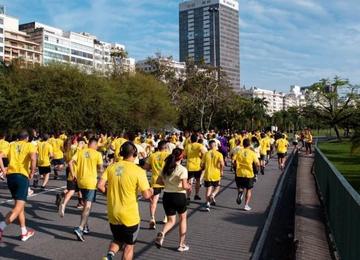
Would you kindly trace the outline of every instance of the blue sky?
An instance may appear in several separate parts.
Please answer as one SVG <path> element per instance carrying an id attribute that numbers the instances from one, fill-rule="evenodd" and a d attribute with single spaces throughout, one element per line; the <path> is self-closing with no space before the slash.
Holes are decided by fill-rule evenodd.
<path id="1" fill-rule="evenodd" d="M 360 83 L 360 9 L 359 0 L 239 0 L 240 4 L 241 85 L 288 91 L 291 84 L 308 85 L 322 78 L 338 75 L 349 79 L 354 83 Z M 178 0 L 0 0 L 6 6 L 8 15 L 19 17 L 21 22 L 38 21 L 68 30 L 89 32 L 98 36 L 101 40 L 118 42 L 126 45 L 130 55 L 139 60 L 158 52 L 178 58 Z"/>

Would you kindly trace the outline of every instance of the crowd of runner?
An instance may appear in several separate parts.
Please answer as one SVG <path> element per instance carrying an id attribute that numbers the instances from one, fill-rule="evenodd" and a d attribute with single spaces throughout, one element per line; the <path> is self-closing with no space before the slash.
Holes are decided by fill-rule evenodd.
<path id="1" fill-rule="evenodd" d="M 56 180 L 65 170 L 66 189 L 55 196 L 60 217 L 64 217 L 67 204 L 75 194 L 78 199 L 77 207 L 81 209 L 80 224 L 73 230 L 78 240 L 85 241 L 85 235 L 90 232 L 88 221 L 91 212 L 92 204 L 96 202 L 97 191 L 106 194 L 108 219 L 113 236 L 113 240 L 104 259 L 111 259 L 118 251 L 123 250 L 123 259 L 132 259 L 136 240 L 140 227 L 140 217 L 137 199 L 149 200 L 150 221 L 149 228 L 156 229 L 156 214 L 157 206 L 161 193 L 165 215 L 162 220 L 164 224 L 163 229 L 157 234 L 155 245 L 161 249 L 167 233 L 176 225 L 176 215 L 179 215 L 179 244 L 178 251 L 186 251 L 190 249 L 186 242 L 187 220 L 187 207 L 192 200 L 204 202 L 203 210 L 209 212 L 215 204 L 225 166 L 229 166 L 234 175 L 237 188 L 236 202 L 244 211 L 250 211 L 251 194 L 258 177 L 266 173 L 266 166 L 272 156 L 277 154 L 279 169 L 284 172 L 289 144 L 287 133 L 264 131 L 218 132 L 212 131 L 205 133 L 184 131 L 184 132 L 163 134 L 141 133 L 135 134 L 130 132 L 117 135 L 102 133 L 83 132 L 72 134 L 64 132 L 38 135 L 34 130 L 29 136 L 28 131 L 22 131 L 14 138 L 10 138 L 0 133 L 0 179 L 7 182 L 8 188 L 15 202 L 14 207 L 0 223 L 0 242 L 7 226 L 18 219 L 21 230 L 21 240 L 26 241 L 34 235 L 34 230 L 27 228 L 25 218 L 25 205 L 27 198 L 37 190 L 46 191 L 51 172 Z M 312 136 L 310 130 L 306 129 L 301 132 L 293 133 L 292 145 L 294 149 L 305 149 L 307 155 L 311 153 Z M 204 186 L 204 198 L 199 192 Z M 148 180 L 146 172 L 149 172 L 150 180 Z"/>

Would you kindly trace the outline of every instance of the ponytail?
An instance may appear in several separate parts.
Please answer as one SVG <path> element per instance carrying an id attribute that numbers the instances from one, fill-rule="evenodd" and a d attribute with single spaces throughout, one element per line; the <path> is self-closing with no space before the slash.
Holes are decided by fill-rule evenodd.
<path id="1" fill-rule="evenodd" d="M 165 164 L 162 173 L 165 176 L 171 176 L 174 171 L 176 167 L 176 162 L 182 159 L 183 155 L 183 150 L 179 148 L 175 148 L 171 154 L 165 159 Z"/>

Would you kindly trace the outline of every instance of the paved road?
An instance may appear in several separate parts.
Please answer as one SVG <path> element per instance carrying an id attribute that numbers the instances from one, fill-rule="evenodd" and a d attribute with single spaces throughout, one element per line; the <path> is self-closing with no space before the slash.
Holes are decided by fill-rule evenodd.
<path id="1" fill-rule="evenodd" d="M 201 211 L 201 204 L 193 201 L 188 212 L 188 229 L 187 240 L 190 247 L 190 252 L 180 253 L 176 251 L 178 243 L 178 229 L 173 230 L 166 238 L 164 246 L 160 251 L 153 244 L 157 231 L 147 229 L 149 216 L 147 201 L 140 201 L 140 207 L 142 219 L 140 233 L 134 254 L 136 259 L 232 259 L 250 259 L 266 219 L 267 211 L 280 175 L 276 165 L 276 160 L 272 159 L 267 168 L 265 176 L 259 176 L 259 180 L 255 186 L 251 205 L 253 210 L 249 212 L 242 211 L 235 202 L 236 188 L 232 173 L 227 169 L 222 183 L 220 195 L 216 198 L 218 206 L 212 208 L 210 213 Z M 20 232 L 19 226 L 11 225 L 6 230 L 4 241 L 0 246 L 0 259 L 7 259 L 94 259 L 101 259 L 105 252 L 112 237 L 108 226 L 106 214 L 106 200 L 102 195 L 98 195 L 97 202 L 94 206 L 89 221 L 91 232 L 86 238 L 86 242 L 78 242 L 72 231 L 74 227 L 78 225 L 80 220 L 80 210 L 75 208 L 77 200 L 72 200 L 66 212 L 65 218 L 59 218 L 54 203 L 55 195 L 64 184 L 62 180 L 50 181 L 51 188 L 58 190 L 39 193 L 29 199 L 26 209 L 27 225 L 36 230 L 36 235 L 25 243 L 20 241 L 18 237 Z M 6 183 L 0 183 L 0 221 L 13 205 L 7 189 Z M 164 212 L 160 203 L 157 218 L 162 220 Z M 157 229 L 163 227 L 159 223 Z M 121 259 L 119 254 L 116 259 Z"/>

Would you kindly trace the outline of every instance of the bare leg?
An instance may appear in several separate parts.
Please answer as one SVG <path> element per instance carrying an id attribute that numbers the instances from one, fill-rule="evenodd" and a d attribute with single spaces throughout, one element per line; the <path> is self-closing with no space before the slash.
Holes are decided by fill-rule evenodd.
<path id="1" fill-rule="evenodd" d="M 7 225 L 11 224 L 14 220 L 18 218 L 22 211 L 23 213 L 24 211 L 25 201 L 17 200 L 15 202 L 15 207 L 8 213 L 6 217 L 5 222 Z M 24 220 L 24 225 L 25 223 L 25 219 Z M 23 217 L 25 218 L 25 216 Z"/>
<path id="2" fill-rule="evenodd" d="M 181 246 L 185 245 L 185 241 L 187 229 L 187 212 L 184 213 L 179 215 L 179 236 L 180 246 Z"/>
<path id="3" fill-rule="evenodd" d="M 176 215 L 172 216 L 167 216 L 168 220 L 166 224 L 164 226 L 162 232 L 164 236 L 165 236 L 168 231 L 172 229 L 175 224 L 176 220 Z"/>
<path id="4" fill-rule="evenodd" d="M 155 221 L 155 215 L 156 211 L 159 198 L 159 194 L 157 195 L 152 196 L 151 200 L 150 201 L 150 215 L 151 219 L 154 219 Z"/>
<path id="5" fill-rule="evenodd" d="M 123 256 L 122 259 L 125 260 L 131 260 L 133 259 L 134 251 L 134 245 L 128 245 L 126 244 L 124 248 Z"/>
<path id="6" fill-rule="evenodd" d="M 220 185 L 218 186 L 214 189 L 212 193 L 215 198 L 216 196 L 220 190 Z"/>
<path id="7" fill-rule="evenodd" d="M 65 208 L 67 204 L 70 200 L 74 194 L 76 192 L 73 190 L 69 190 L 65 195 L 63 204 L 64 206 Z"/>
<path id="8" fill-rule="evenodd" d="M 45 187 L 48 183 L 49 179 L 49 175 L 51 174 L 47 173 L 49 174 L 46 174 L 45 173 L 43 182 L 42 186 Z"/>
<path id="9" fill-rule="evenodd" d="M 252 190 L 250 189 L 246 189 L 245 204 L 246 205 L 248 205 L 250 201 L 252 194 Z"/>
<path id="10" fill-rule="evenodd" d="M 85 205 L 82 212 L 80 226 L 79 226 L 82 231 L 86 225 L 87 225 L 89 216 L 90 215 L 91 205 L 92 207 L 92 202 L 88 201 L 87 202 L 86 200 Z"/>
<path id="11" fill-rule="evenodd" d="M 196 178 L 195 193 L 196 191 L 195 195 L 199 195 L 200 185 L 200 179 L 202 178 Z"/>

